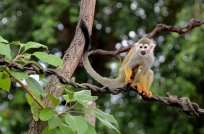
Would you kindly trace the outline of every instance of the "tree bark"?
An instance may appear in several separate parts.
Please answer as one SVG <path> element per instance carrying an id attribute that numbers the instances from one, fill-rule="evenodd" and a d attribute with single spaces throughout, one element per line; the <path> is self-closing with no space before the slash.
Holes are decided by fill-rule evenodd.
<path id="1" fill-rule="evenodd" d="M 95 127 L 96 117 L 88 114 L 85 114 L 85 117 L 88 122 L 93 126 Z M 87 103 L 89 109 L 90 108 L 96 108 L 96 102 L 95 101 L 91 101 Z"/>
<path id="2" fill-rule="evenodd" d="M 87 26 L 90 34 L 91 36 L 93 22 L 94 16 L 95 6 L 96 0 L 81 0 L 81 4 L 79 17 L 79 21 L 77 26 L 76 29 L 75 35 L 71 43 L 64 56 L 63 55 L 64 70 L 62 70 L 58 68 L 56 70 L 62 74 L 67 78 L 70 79 L 74 72 L 77 66 L 80 61 L 82 55 L 85 42 L 84 38 L 82 37 L 84 36 L 79 26 L 81 19 L 83 19 Z M 45 88 L 45 92 L 53 94 L 54 96 L 58 98 L 62 95 L 64 88 L 59 88 L 61 89 L 56 90 L 56 84 L 59 83 L 59 82 L 56 76 L 52 76 L 50 82 L 50 84 Z M 47 125 L 47 122 L 40 121 L 36 121 L 32 120 L 31 124 L 30 122 L 29 134 L 41 134 L 44 129 Z M 53 107 L 51 102 L 46 96 L 43 101 L 47 107 Z"/>

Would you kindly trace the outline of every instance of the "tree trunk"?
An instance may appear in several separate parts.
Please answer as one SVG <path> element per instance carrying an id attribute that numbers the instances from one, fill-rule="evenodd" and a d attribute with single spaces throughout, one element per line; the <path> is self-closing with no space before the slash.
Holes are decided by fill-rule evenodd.
<path id="1" fill-rule="evenodd" d="M 82 55 L 85 42 L 84 37 L 83 39 L 83 34 L 80 29 L 79 26 L 81 19 L 83 19 L 87 26 L 90 34 L 91 36 L 93 22 L 94 16 L 95 6 L 96 0 L 81 0 L 81 5 L 80 9 L 79 20 L 76 30 L 75 35 L 71 43 L 64 56 L 63 57 L 64 69 L 63 71 L 58 68 L 56 70 L 62 74 L 68 79 L 70 79 L 74 72 L 77 66 L 80 61 Z M 51 78 L 50 84 L 45 88 L 45 92 L 53 94 L 54 96 L 58 98 L 62 95 L 64 88 L 63 88 L 56 90 L 56 84 L 59 83 L 57 77 L 53 76 Z M 39 121 L 35 121 L 33 120 L 30 124 L 29 132 L 27 133 L 32 134 L 41 134 L 44 129 L 47 125 L 47 122 Z M 51 101 L 47 98 L 46 97 L 43 101 L 47 107 L 52 107 Z"/>

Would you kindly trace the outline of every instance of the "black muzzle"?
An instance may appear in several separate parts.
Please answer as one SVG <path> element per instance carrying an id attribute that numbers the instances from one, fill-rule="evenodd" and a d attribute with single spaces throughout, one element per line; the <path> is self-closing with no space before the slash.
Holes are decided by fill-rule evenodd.
<path id="1" fill-rule="evenodd" d="M 147 53 L 145 51 L 141 51 L 141 55 L 145 55 Z"/>

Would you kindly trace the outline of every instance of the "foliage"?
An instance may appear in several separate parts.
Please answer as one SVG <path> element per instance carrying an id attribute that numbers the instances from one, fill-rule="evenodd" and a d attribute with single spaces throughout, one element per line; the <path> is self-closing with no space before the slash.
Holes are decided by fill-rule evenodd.
<path id="1" fill-rule="evenodd" d="M 24 90 L 28 93 L 27 100 L 30 105 L 34 120 L 37 121 L 40 119 L 42 121 L 48 121 L 48 126 L 44 129 L 43 133 L 46 134 L 50 133 L 61 134 L 69 132 L 74 134 L 76 130 L 76 133 L 81 134 L 96 133 L 94 127 L 86 120 L 84 116 L 80 116 L 72 115 L 72 113 L 79 114 L 77 113 L 85 114 L 89 114 L 96 117 L 105 125 L 110 128 L 115 129 L 119 134 L 120 132 L 111 123 L 117 124 L 117 122 L 112 115 L 103 112 L 97 108 L 88 108 L 86 104 L 90 101 L 98 99 L 96 96 L 91 96 L 91 92 L 87 90 L 83 90 L 78 92 L 72 92 L 68 90 L 70 89 L 65 89 L 66 93 L 64 96 L 66 103 L 63 111 L 59 111 L 56 107 L 60 104 L 60 100 L 51 94 L 44 92 L 43 88 L 37 80 L 27 75 L 26 76 L 26 72 L 21 72 L 17 70 L 13 69 L 12 70 L 6 66 L 2 66 L 3 69 L 0 73 L 0 82 L 4 83 L 1 87 L 4 91 L 8 92 L 10 91 L 11 81 L 16 82 L 21 85 Z M 60 58 L 50 54 L 49 55 L 43 52 L 35 52 L 32 54 L 26 52 L 30 49 L 37 48 L 41 47 L 47 49 L 47 47 L 41 44 L 33 42 L 29 42 L 25 44 L 19 43 L 21 42 L 15 43 L 10 43 L 4 39 L 0 35 L 0 39 L 2 50 L 7 50 L 0 53 L 2 55 L 6 58 L 21 65 L 30 62 L 34 62 L 29 60 L 26 55 L 34 56 L 42 61 L 47 63 L 56 67 L 58 66 L 63 68 L 62 60 Z M 12 58 L 10 54 L 11 50 L 10 49 L 10 45 L 15 45 L 19 45 L 18 54 Z M 45 107 L 42 101 L 44 97 L 48 97 L 51 101 L 54 107 L 54 108 Z M 22 79 L 26 81 L 27 86 L 22 83 Z M 75 107 L 80 104 L 80 109 Z M 70 107 L 66 107 L 68 103 Z"/>

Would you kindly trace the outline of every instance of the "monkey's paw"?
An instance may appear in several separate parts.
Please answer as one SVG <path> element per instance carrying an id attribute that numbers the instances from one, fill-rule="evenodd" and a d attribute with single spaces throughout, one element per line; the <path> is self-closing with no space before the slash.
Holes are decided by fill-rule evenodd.
<path id="1" fill-rule="evenodd" d="M 125 82 L 128 83 L 132 83 L 132 80 L 129 78 L 125 78 Z"/>
<path id="2" fill-rule="evenodd" d="M 144 96 L 148 98 L 151 98 L 152 96 L 152 92 L 151 91 L 142 89 L 141 85 L 140 84 L 131 84 L 132 87 L 134 85 L 134 88 L 136 85 L 137 89 L 137 92 L 140 94 L 144 93 L 143 94 Z"/>
<path id="3" fill-rule="evenodd" d="M 151 98 L 152 96 L 152 92 L 148 90 L 147 90 L 144 92 L 146 97 Z"/>
<path id="4" fill-rule="evenodd" d="M 137 88 L 138 93 L 141 94 L 143 91 L 142 86 L 141 88 L 140 84 L 134 84 L 134 86 L 138 87 Z M 133 84 L 131 85 L 132 87 L 133 85 Z"/>

